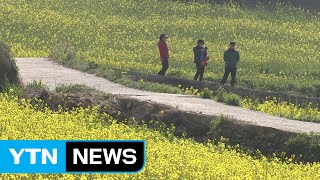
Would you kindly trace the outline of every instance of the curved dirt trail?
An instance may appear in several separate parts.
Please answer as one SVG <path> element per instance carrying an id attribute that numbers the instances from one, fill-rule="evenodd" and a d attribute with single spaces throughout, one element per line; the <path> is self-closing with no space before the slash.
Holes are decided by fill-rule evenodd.
<path id="1" fill-rule="evenodd" d="M 48 85 L 49 89 L 53 89 L 60 84 L 83 84 L 111 94 L 118 94 L 128 96 L 145 101 L 150 101 L 171 106 L 180 110 L 205 114 L 207 115 L 218 116 L 222 114 L 231 117 L 236 121 L 240 121 L 242 123 L 272 128 L 284 131 L 301 133 L 320 132 L 320 123 L 314 123 L 291 120 L 245 109 L 238 107 L 230 106 L 210 100 L 198 98 L 193 96 L 172 94 L 156 93 L 133 89 L 109 81 L 103 78 L 64 67 L 48 60 L 45 58 L 16 58 L 21 78 L 24 83 L 30 82 L 34 80 L 39 80 Z"/>

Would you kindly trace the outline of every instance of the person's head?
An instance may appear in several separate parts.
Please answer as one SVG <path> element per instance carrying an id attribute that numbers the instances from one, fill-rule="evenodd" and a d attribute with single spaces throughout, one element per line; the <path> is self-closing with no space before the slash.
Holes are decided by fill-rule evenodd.
<path id="1" fill-rule="evenodd" d="M 204 44 L 204 40 L 200 39 L 199 39 L 197 43 L 197 45 L 202 47 Z"/>
<path id="2" fill-rule="evenodd" d="M 231 41 L 230 44 L 230 49 L 235 49 L 236 44 L 235 41 Z"/>
<path id="3" fill-rule="evenodd" d="M 165 34 L 161 34 L 159 40 L 162 41 L 166 42 L 166 39 L 169 37 Z"/>

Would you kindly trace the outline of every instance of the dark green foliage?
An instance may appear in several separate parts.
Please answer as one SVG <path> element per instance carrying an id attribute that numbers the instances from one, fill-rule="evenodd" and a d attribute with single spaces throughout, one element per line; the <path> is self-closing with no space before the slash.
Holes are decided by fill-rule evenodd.
<path id="1" fill-rule="evenodd" d="M 10 47 L 5 44 L 2 42 L 0 42 L 0 91 L 3 91 L 9 85 L 19 84 L 18 69 L 14 60 L 12 56 L 10 51 Z"/>
<path id="2" fill-rule="evenodd" d="M 225 101 L 225 103 L 229 104 L 227 105 L 240 106 L 240 103 L 241 99 L 238 95 L 231 93 L 230 94 L 226 94 Z"/>
<path id="3" fill-rule="evenodd" d="M 218 117 L 211 121 L 210 126 L 209 134 L 214 134 L 215 131 L 219 129 L 219 128 L 222 124 L 223 123 L 229 119 L 228 117 L 222 115 Z"/>
<path id="4" fill-rule="evenodd" d="M 201 97 L 205 99 L 212 99 L 213 97 L 213 93 L 210 89 L 206 88 L 205 87 L 201 93 Z"/>
<path id="5" fill-rule="evenodd" d="M 219 88 L 217 91 L 216 100 L 219 102 L 224 102 L 225 95 L 226 93 L 224 89 L 223 88 Z"/>
<path id="6" fill-rule="evenodd" d="M 45 84 L 40 81 L 33 80 L 33 81 L 28 83 L 26 86 L 27 89 L 47 89 L 48 88 L 46 84 Z"/>
<path id="7" fill-rule="evenodd" d="M 82 84 L 59 84 L 55 89 L 56 92 L 70 93 L 71 92 L 91 92 L 96 91 L 95 89 Z"/>
<path id="8" fill-rule="evenodd" d="M 222 102 L 227 104 L 230 105 L 236 106 L 240 106 L 241 101 L 241 97 L 233 93 L 229 93 L 225 92 L 226 91 L 222 88 L 219 88 L 216 92 L 216 99 L 218 102 Z"/>

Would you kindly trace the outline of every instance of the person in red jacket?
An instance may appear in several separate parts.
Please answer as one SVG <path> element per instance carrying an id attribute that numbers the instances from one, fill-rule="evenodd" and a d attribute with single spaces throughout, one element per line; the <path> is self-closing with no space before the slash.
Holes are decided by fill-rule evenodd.
<path id="1" fill-rule="evenodd" d="M 168 62 L 169 56 L 169 51 L 168 47 L 166 43 L 166 41 L 168 37 L 166 34 L 161 34 L 159 39 L 160 39 L 158 43 L 158 46 L 160 54 L 160 59 L 162 64 L 162 68 L 158 73 L 158 75 L 163 76 L 165 76 L 165 74 L 167 70 L 169 67 L 169 60 Z"/>

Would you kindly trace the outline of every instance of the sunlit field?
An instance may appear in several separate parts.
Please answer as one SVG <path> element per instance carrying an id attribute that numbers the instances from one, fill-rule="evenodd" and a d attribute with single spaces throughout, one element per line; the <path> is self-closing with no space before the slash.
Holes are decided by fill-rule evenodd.
<path id="1" fill-rule="evenodd" d="M 0 40 L 12 45 L 15 56 L 22 57 L 47 56 L 51 49 L 63 43 L 67 43 L 78 50 L 79 56 L 85 60 L 90 61 L 113 68 L 138 71 L 149 73 L 155 73 L 161 68 L 156 44 L 161 33 L 166 32 L 170 37 L 168 41 L 171 55 L 169 75 L 191 78 L 195 71 L 192 48 L 200 37 L 205 39 L 211 56 L 211 60 L 205 74 L 206 80 L 220 80 L 224 65 L 222 55 L 230 40 L 235 40 L 241 55 L 238 74 L 239 86 L 272 90 L 277 91 L 293 91 L 315 96 L 320 96 L 319 65 L 320 17 L 301 10 L 275 8 L 272 12 L 261 9 L 250 10 L 234 6 L 204 4 L 149 0 L 84 0 L 74 1 L 54 0 L 10 1 L 0 0 Z"/>
<path id="2" fill-rule="evenodd" d="M 0 127 L 1 131 L 0 138 L 4 140 L 26 140 L 30 139 L 37 140 L 83 140 L 138 139 L 146 140 L 147 146 L 147 163 L 144 169 L 140 173 L 132 175 L 101 175 L 97 174 L 85 175 L 51 175 L 53 174 L 24 175 L 2 174 L 1 178 L 8 179 L 35 178 L 40 179 L 53 178 L 70 179 L 78 178 L 85 179 L 89 178 L 100 179 L 121 179 L 125 178 L 144 179 L 241 179 L 316 179 L 320 178 L 319 172 L 320 168 L 319 164 L 295 164 L 290 162 L 290 159 L 283 163 L 276 159 L 268 159 L 264 157 L 255 160 L 251 157 L 233 150 L 226 149 L 225 145 L 221 144 L 217 146 L 210 143 L 200 144 L 192 140 L 184 139 L 178 139 L 169 133 L 164 134 L 153 130 L 148 129 L 143 125 L 129 125 L 120 124 L 107 115 L 100 115 L 95 107 L 93 110 L 85 109 L 79 109 L 67 112 L 60 111 L 55 113 L 48 109 L 41 111 L 36 111 L 28 102 L 24 101 L 19 106 L 17 99 L 4 94 L 0 94 Z"/>

